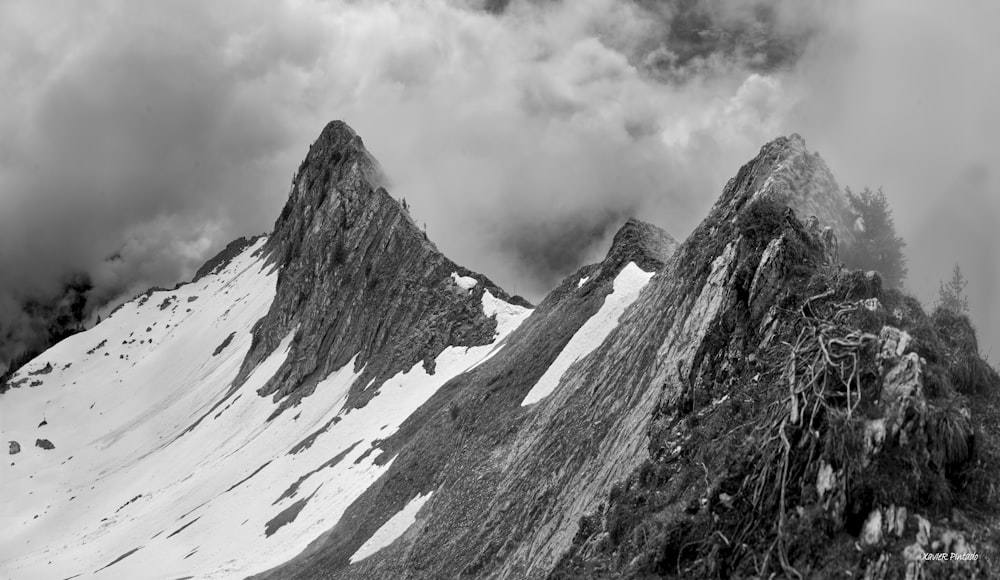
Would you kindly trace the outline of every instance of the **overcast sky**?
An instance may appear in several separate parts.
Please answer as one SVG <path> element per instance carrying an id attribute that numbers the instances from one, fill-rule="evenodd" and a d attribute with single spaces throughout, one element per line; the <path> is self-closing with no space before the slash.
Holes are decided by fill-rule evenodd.
<path id="1" fill-rule="evenodd" d="M 825 158 L 843 187 L 883 186 L 908 247 L 910 290 L 926 304 L 934 303 L 938 283 L 958 260 L 972 283 L 968 292 L 986 351 L 1000 358 L 1000 264 L 991 238 L 1000 221 L 1000 81 L 994 59 L 1000 52 L 1000 5 L 993 0 L 741 1 L 704 0 L 717 19 L 757 26 L 750 5 L 768 5 L 774 14 L 768 34 L 790 39 L 791 54 L 766 67 L 752 50 L 711 54 L 684 63 L 662 42 L 674 16 L 666 2 L 617 0 L 511 3 L 502 14 L 492 14 L 469 2 L 438 0 L 381 1 L 34 1 L 0 0 L 0 316 L 13 320 L 18 299 L 54 292 L 70 270 L 90 271 L 97 285 L 95 300 L 185 278 L 232 237 L 268 231 L 284 203 L 293 171 L 327 120 L 343 119 L 357 130 L 393 180 L 392 194 L 405 197 L 440 248 L 457 261 L 494 278 L 511 291 L 537 299 L 575 266 L 597 259 L 610 235 L 630 214 L 661 225 L 677 238 L 686 236 L 714 202 L 726 180 L 769 139 L 796 131 Z"/>

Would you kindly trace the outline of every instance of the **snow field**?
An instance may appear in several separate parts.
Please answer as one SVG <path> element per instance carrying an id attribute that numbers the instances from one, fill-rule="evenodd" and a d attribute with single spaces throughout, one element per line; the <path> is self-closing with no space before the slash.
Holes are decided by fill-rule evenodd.
<path id="1" fill-rule="evenodd" d="M 0 397 L 0 432 L 4 440 L 18 440 L 23 450 L 0 465 L 5 501 L 0 509 L 0 578 L 66 578 L 79 574 L 86 578 L 172 579 L 187 576 L 209 579 L 242 578 L 288 561 L 336 523 L 348 506 L 390 467 L 391 460 L 378 467 L 372 444 L 390 435 L 444 383 L 496 354 L 498 344 L 531 313 L 484 294 L 484 313 L 497 316 L 498 331 L 494 344 L 469 348 L 448 348 L 437 358 L 435 375 L 427 375 L 420 364 L 386 381 L 378 393 L 363 409 L 343 410 L 348 391 L 363 369 L 355 369 L 354 360 L 324 379 L 310 397 L 268 422 L 276 403 L 255 393 L 284 363 L 294 331 L 252 373 L 240 389 L 226 396 L 250 345 L 252 325 L 266 313 L 275 295 L 276 274 L 253 254 L 265 242 L 261 239 L 218 273 L 179 288 L 132 301 L 91 330 L 69 338 L 25 366 L 14 379 L 29 379 Z M 381 530 L 367 548 L 376 551 L 396 539 L 429 496 L 417 498 Z M 34 446 L 35 438 L 51 439 L 56 449 L 48 451 Z M 232 333 L 232 343 L 213 355 Z M 51 364 L 51 373 L 31 375 Z"/>

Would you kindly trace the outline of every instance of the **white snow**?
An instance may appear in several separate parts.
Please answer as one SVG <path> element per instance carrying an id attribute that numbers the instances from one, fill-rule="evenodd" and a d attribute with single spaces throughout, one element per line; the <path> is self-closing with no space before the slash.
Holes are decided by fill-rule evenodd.
<path id="1" fill-rule="evenodd" d="M 496 316 L 498 322 L 496 334 L 498 338 L 490 351 L 467 370 L 472 370 L 492 358 L 504 348 L 506 342 L 498 337 L 507 336 L 532 314 L 532 309 L 510 304 L 493 296 L 487 289 L 482 298 L 484 313 L 488 316 Z"/>
<path id="2" fill-rule="evenodd" d="M 424 496 L 418 496 L 409 501 L 403 509 L 395 514 L 380 527 L 349 559 L 352 564 L 368 557 L 391 544 L 405 533 L 416 521 L 417 514 L 423 506 L 430 499 L 432 492 Z"/>
<path id="3" fill-rule="evenodd" d="M 471 277 L 465 276 L 461 276 L 456 272 L 452 272 L 451 276 L 456 285 L 466 290 L 471 291 L 478 283 L 476 279 Z"/>
<path id="4" fill-rule="evenodd" d="M 19 441 L 22 451 L 0 464 L 4 501 L 0 507 L 1 578 L 65 578 L 79 574 L 98 579 L 244 578 L 292 559 L 336 523 L 350 504 L 391 467 L 392 460 L 376 465 L 377 451 L 357 463 L 375 440 L 388 437 L 445 382 L 485 360 L 531 312 L 483 294 L 484 313 L 498 316 L 498 333 L 493 344 L 469 348 L 448 348 L 436 359 L 436 373 L 428 376 L 420 364 L 386 381 L 365 408 L 343 411 L 347 393 L 363 369 L 355 369 L 355 360 L 329 375 L 303 403 L 268 421 L 277 404 L 256 392 L 282 366 L 294 335 L 294 329 L 236 391 L 226 396 L 250 345 L 252 325 L 266 313 L 274 297 L 277 273 L 252 254 L 265 242 L 261 239 L 218 273 L 182 287 L 130 302 L 92 329 L 66 339 L 22 368 L 13 379 L 27 381 L 0 396 L 0 442 Z M 278 513 L 308 498 L 294 519 L 277 528 Z M 290 449 L 328 425 L 309 447 L 290 455 Z M 35 438 L 51 439 L 56 449 L 47 451 L 34 446 Z M 313 471 L 291 496 L 278 499 L 301 477 Z M 214 357 L 213 352 L 233 333 L 231 343 Z M 339 464 L 316 470 L 342 454 Z M 52 373 L 31 375 L 52 363 Z M 109 566 L 112 562 L 135 548 L 139 550 Z M 273 534 L 264 534 L 270 521 Z"/>
<path id="5" fill-rule="evenodd" d="M 617 325 L 623 313 L 638 297 L 640 292 L 655 273 L 644 271 L 631 261 L 618 275 L 613 282 L 613 292 L 607 296 L 600 310 L 589 319 L 580 327 L 555 360 L 524 398 L 521 405 L 526 406 L 542 400 L 556 389 L 562 377 L 574 362 L 584 357 L 600 346 Z"/>
<path id="6" fill-rule="evenodd" d="M 511 304 L 495 297 L 487 290 L 485 290 L 482 299 L 484 314 L 488 317 L 496 316 L 498 322 L 497 331 L 498 336 L 506 336 L 521 324 L 525 320 L 531 315 L 532 309 Z"/>
<path id="7" fill-rule="evenodd" d="M 578 281 L 578 288 L 582 288 L 590 279 L 592 277 L 588 276 L 585 276 Z"/>

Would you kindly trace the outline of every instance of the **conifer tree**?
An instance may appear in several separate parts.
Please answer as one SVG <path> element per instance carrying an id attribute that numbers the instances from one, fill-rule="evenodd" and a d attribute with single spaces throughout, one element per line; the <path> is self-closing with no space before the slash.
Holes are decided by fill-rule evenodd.
<path id="1" fill-rule="evenodd" d="M 856 242 L 847 246 L 844 250 L 843 257 L 845 265 L 852 268 L 867 271 L 873 270 L 879 273 L 888 287 L 897 288 L 901 286 L 908 270 L 903 250 L 905 243 L 896 233 L 892 213 L 882 189 L 874 190 L 866 187 L 860 194 L 856 194 L 848 188 L 846 192 L 852 212 L 858 223 Z"/>
<path id="2" fill-rule="evenodd" d="M 969 303 L 965 292 L 968 282 L 965 278 L 957 262 L 953 268 L 952 276 L 948 283 L 940 282 L 939 295 L 939 306 L 960 314 L 967 314 L 969 310 Z"/>

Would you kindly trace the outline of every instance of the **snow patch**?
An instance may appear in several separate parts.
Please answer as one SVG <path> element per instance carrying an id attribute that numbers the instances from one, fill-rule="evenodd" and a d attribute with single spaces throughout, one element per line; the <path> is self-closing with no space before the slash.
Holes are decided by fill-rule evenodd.
<path id="1" fill-rule="evenodd" d="M 601 309 L 582 325 L 545 373 L 528 393 L 520 405 L 525 406 L 538 402 L 554 391 L 565 373 L 573 363 L 589 354 L 600 346 L 617 325 L 624 312 L 638 297 L 640 292 L 653 276 L 654 272 L 645 272 L 631 261 L 618 275 L 613 282 L 613 292 L 606 297 Z"/>
<path id="2" fill-rule="evenodd" d="M 590 279 L 592 277 L 588 276 L 585 276 L 578 281 L 578 288 L 582 288 Z"/>
<path id="3" fill-rule="evenodd" d="M 465 276 L 461 276 L 456 272 L 452 272 L 451 275 L 452 279 L 456 285 L 466 290 L 471 291 L 478 283 L 476 279 L 471 277 Z"/>
<path id="4" fill-rule="evenodd" d="M 530 316 L 533 309 L 511 304 L 495 297 L 487 290 L 485 290 L 482 299 L 483 312 L 488 317 L 496 317 L 498 323 L 496 332 L 498 336 L 505 336 L 511 332 Z"/>
<path id="5" fill-rule="evenodd" d="M 429 493 L 425 496 L 418 496 L 409 501 L 406 506 L 383 524 L 349 559 L 352 564 L 367 558 L 391 544 L 405 533 L 416 521 L 417 514 L 434 493 Z"/>

